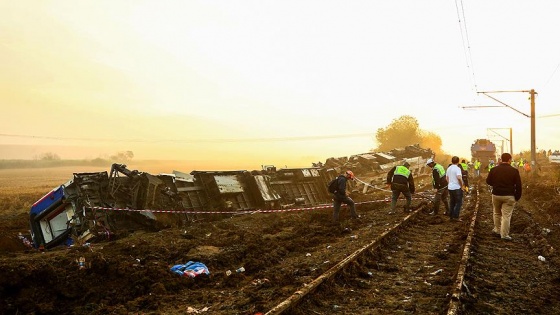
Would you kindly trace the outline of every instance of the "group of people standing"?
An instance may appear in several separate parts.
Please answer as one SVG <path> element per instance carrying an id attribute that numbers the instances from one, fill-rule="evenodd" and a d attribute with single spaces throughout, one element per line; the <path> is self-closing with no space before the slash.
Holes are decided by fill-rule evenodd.
<path id="1" fill-rule="evenodd" d="M 448 214 L 453 221 L 460 221 L 459 217 L 463 199 L 463 192 L 469 189 L 463 175 L 465 171 L 462 166 L 459 165 L 459 157 L 453 156 L 451 162 L 446 171 L 443 166 L 437 163 L 432 159 L 428 159 L 427 164 L 432 170 L 432 183 L 436 193 L 434 200 L 434 208 L 431 214 L 438 214 L 441 201 L 444 201 L 445 214 Z"/>
<path id="2" fill-rule="evenodd" d="M 511 240 L 510 231 L 510 224 L 515 204 L 521 198 L 522 190 L 521 178 L 518 169 L 511 165 L 512 157 L 510 153 L 502 153 L 499 165 L 491 168 L 486 179 L 486 183 L 492 187 L 493 225 L 493 233 L 505 240 Z M 468 191 L 468 183 L 465 183 L 464 170 L 459 164 L 459 158 L 455 155 L 452 159 L 452 164 L 444 171 L 443 166 L 437 163 L 432 159 L 427 160 L 427 165 L 432 168 L 433 187 L 437 190 L 434 199 L 434 206 L 432 214 L 438 214 L 441 201 L 443 201 L 446 211 L 452 220 L 460 220 L 459 216 L 463 198 L 463 193 Z M 449 202 L 446 200 L 449 194 Z"/>
<path id="3" fill-rule="evenodd" d="M 493 233 L 505 240 L 511 240 L 510 231 L 510 223 L 515 204 L 521 198 L 522 188 L 521 179 L 518 169 L 511 166 L 512 156 L 508 153 L 502 153 L 499 165 L 491 169 L 486 179 L 486 183 L 492 187 L 493 225 Z M 468 168 L 464 159 L 460 164 L 458 156 L 453 156 L 449 165 L 446 169 L 431 158 L 427 160 L 427 164 L 432 170 L 432 181 L 433 187 L 436 191 L 433 202 L 433 209 L 430 214 L 439 214 L 440 203 L 444 202 L 445 214 L 449 215 L 451 221 L 462 221 L 459 217 L 464 194 L 468 192 Z M 414 179 L 408 161 L 394 167 L 388 172 L 386 183 L 392 190 L 391 210 L 390 214 L 395 212 L 398 198 L 402 192 L 406 199 L 405 212 L 410 212 L 412 196 L 415 192 Z M 346 190 L 346 184 L 348 180 L 354 180 L 355 176 L 352 171 L 347 171 L 338 177 L 337 181 L 338 187 L 334 194 L 334 207 L 333 220 L 338 224 L 340 207 L 344 203 L 349 206 L 352 219 L 358 219 L 354 203 Z M 475 163 L 475 170 L 480 169 L 480 165 Z"/>

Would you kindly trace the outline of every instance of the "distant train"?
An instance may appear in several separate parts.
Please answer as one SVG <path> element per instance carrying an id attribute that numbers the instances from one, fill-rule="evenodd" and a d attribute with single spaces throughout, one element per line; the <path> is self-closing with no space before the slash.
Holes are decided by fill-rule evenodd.
<path id="1" fill-rule="evenodd" d="M 497 162 L 496 155 L 496 145 L 488 139 L 477 139 L 471 146 L 471 155 L 473 161 L 477 159 L 481 162 L 481 169 L 485 170 L 488 167 L 490 160 Z"/>

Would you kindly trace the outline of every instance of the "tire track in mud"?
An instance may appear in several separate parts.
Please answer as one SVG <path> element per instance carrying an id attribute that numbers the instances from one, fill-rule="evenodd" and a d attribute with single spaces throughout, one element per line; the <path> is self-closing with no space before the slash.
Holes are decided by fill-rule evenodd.
<path id="1" fill-rule="evenodd" d="M 461 222 L 450 221 L 448 217 L 442 214 L 434 216 L 426 214 L 424 210 L 418 210 L 413 219 L 397 232 L 384 239 L 381 246 L 372 249 L 361 256 L 302 300 L 297 306 L 289 309 L 289 314 L 324 314 L 334 312 L 342 314 L 389 314 L 402 313 L 439 314 L 447 310 L 468 230 L 468 223 L 474 207 L 473 197 L 469 196 L 465 198 Z"/>

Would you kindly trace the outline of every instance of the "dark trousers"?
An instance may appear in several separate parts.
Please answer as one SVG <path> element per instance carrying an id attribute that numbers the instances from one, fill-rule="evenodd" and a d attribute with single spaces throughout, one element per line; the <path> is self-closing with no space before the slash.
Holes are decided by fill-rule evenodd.
<path id="1" fill-rule="evenodd" d="M 395 211 L 397 200 L 401 193 L 405 196 L 406 200 L 405 212 L 410 210 L 411 202 L 411 193 L 409 189 L 408 185 L 392 183 L 391 185 L 392 195 L 391 207 L 391 211 Z"/>
<path id="2" fill-rule="evenodd" d="M 460 188 L 456 190 L 449 190 L 450 201 L 449 203 L 450 213 L 450 217 L 453 218 L 459 218 L 460 210 L 462 205 L 463 199 L 463 192 Z"/>
<path id="3" fill-rule="evenodd" d="M 342 197 L 334 195 L 334 201 L 333 208 L 334 206 L 333 217 L 333 221 L 338 222 L 339 220 L 339 214 L 342 203 L 347 204 L 350 208 L 350 213 L 352 218 L 356 218 L 358 217 L 355 209 L 355 204 L 353 200 L 350 197 L 346 196 Z"/>
<path id="4" fill-rule="evenodd" d="M 439 213 L 440 202 L 443 201 L 444 206 L 446 210 L 445 212 L 448 214 L 450 213 L 449 208 L 449 202 L 448 200 L 449 192 L 447 187 L 445 187 L 437 190 L 434 198 L 433 204 L 434 202 L 434 208 L 433 210 L 435 214 Z"/>

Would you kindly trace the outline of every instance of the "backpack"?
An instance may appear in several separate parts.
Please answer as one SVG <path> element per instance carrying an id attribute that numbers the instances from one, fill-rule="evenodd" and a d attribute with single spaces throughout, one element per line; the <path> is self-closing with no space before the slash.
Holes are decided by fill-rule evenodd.
<path id="1" fill-rule="evenodd" d="M 334 179 L 329 182 L 328 187 L 328 192 L 331 193 L 335 193 L 338 189 L 338 177 L 335 177 Z"/>

